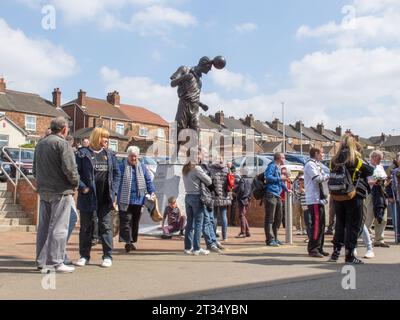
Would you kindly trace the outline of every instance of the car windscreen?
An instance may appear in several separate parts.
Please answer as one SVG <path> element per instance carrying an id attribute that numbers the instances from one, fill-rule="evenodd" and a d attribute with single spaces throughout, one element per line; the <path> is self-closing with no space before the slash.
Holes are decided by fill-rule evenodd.
<path id="1" fill-rule="evenodd" d="M 21 160 L 31 160 L 33 161 L 34 156 L 34 152 L 32 151 L 25 150 L 21 150 L 21 152 L 20 154 L 20 150 L 17 149 L 13 150 L 8 149 L 7 152 L 13 160 L 19 160 L 21 155 Z"/>

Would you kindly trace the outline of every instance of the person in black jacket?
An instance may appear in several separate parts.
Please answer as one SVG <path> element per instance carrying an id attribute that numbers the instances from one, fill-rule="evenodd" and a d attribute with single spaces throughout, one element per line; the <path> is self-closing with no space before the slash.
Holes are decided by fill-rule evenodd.
<path id="1" fill-rule="evenodd" d="M 339 150 L 332 160 L 332 170 L 344 164 L 353 180 L 353 183 L 356 188 L 356 194 L 351 200 L 340 201 L 333 199 L 333 205 L 336 215 L 335 235 L 333 240 L 334 248 L 330 261 L 337 262 L 339 258 L 341 249 L 344 244 L 346 251 L 345 262 L 351 264 L 364 264 L 361 260 L 356 257 L 355 250 L 357 246 L 357 241 L 362 230 L 363 220 L 363 201 L 366 197 L 369 191 L 368 178 L 372 176 L 374 171 L 370 165 L 361 160 L 361 155 L 357 150 L 357 140 L 351 135 L 346 135 L 342 140 Z"/>
<path id="2" fill-rule="evenodd" d="M 253 179 L 246 174 L 248 174 L 246 169 L 243 169 L 241 178 L 239 181 L 238 186 L 236 192 L 237 196 L 237 200 L 239 211 L 239 218 L 241 230 L 237 238 L 245 238 L 251 236 L 248 222 L 246 217 L 248 213 L 250 205 L 252 188 L 252 183 Z"/>

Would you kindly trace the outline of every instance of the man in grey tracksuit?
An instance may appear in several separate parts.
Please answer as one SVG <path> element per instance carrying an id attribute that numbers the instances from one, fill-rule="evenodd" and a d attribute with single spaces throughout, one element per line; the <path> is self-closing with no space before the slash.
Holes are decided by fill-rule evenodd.
<path id="1" fill-rule="evenodd" d="M 322 184 L 329 179 L 329 175 L 323 172 L 320 162 L 323 158 L 323 152 L 319 149 L 313 147 L 310 151 L 310 159 L 306 164 L 304 170 L 305 191 L 306 197 L 306 204 L 308 207 L 309 213 L 311 217 L 310 236 L 308 247 L 308 251 L 310 256 L 318 258 L 322 258 L 330 255 L 323 250 L 325 227 L 325 206 L 327 203 L 326 197 L 324 194 Z"/>
<path id="2" fill-rule="evenodd" d="M 68 228 L 74 191 L 77 187 L 79 182 L 79 177 L 76 165 L 75 158 L 72 148 L 65 139 L 68 134 L 68 121 L 62 117 L 54 119 L 51 123 L 51 134 L 41 140 L 37 145 L 35 150 L 33 166 L 33 173 L 37 181 L 37 190 L 40 196 L 39 222 L 36 245 L 36 261 L 38 269 L 49 268 L 54 268 L 56 272 L 68 273 L 73 272 L 75 268 L 63 265 L 67 240 Z"/>

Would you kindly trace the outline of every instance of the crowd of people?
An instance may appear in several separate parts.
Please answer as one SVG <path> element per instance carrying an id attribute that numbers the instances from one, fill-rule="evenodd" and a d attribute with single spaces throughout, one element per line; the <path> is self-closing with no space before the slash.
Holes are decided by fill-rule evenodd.
<path id="1" fill-rule="evenodd" d="M 130 146 L 127 151 L 128 157 L 123 163 L 118 163 L 115 155 L 108 147 L 109 132 L 103 128 L 95 128 L 90 137 L 73 151 L 73 141 L 68 134 L 68 123 L 62 116 L 52 121 L 50 131 L 36 146 L 33 168 L 40 200 L 36 263 L 39 270 L 51 267 L 58 272 L 69 273 L 75 270 L 74 266 L 83 267 L 90 262 L 92 245 L 100 241 L 103 250 L 102 267 L 109 268 L 113 262 L 113 229 L 111 211 L 117 207 L 119 211 L 119 240 L 125 243 L 126 253 L 136 250 L 140 220 L 146 199 L 154 199 L 156 191 L 152 176 L 146 166 L 139 161 L 140 148 Z M 285 196 L 293 194 L 294 222 L 298 235 L 306 235 L 308 254 L 314 258 L 330 257 L 330 262 L 336 262 L 340 259 L 341 248 L 345 247 L 345 262 L 353 264 L 363 264 L 357 253 L 357 242 L 361 236 L 367 249 L 366 258 L 374 258 L 373 247 L 388 247 L 384 234 L 387 222 L 387 205 L 392 207 L 394 226 L 399 230 L 400 153 L 386 173 L 381 164 L 384 155 L 379 151 L 372 152 L 369 163 L 362 158 L 360 145 L 352 135 L 344 135 L 338 152 L 332 160 L 329 173 L 323 170 L 321 162 L 324 157 L 323 151 L 317 148 L 310 149 L 310 157 L 301 173 L 292 182 L 285 166 L 285 155 L 277 152 L 262 176 L 262 200 L 265 211 L 264 227 L 267 246 L 279 247 L 285 244 L 278 237 L 278 229 L 284 224 Z M 183 167 L 182 174 L 185 191 L 185 208 L 179 208 L 175 197 L 168 198 L 161 225 L 164 239 L 169 239 L 177 232 L 184 240 L 184 254 L 197 256 L 223 252 L 228 238 L 228 214 L 232 223 L 236 222 L 235 209 L 239 212 L 238 221 L 240 228 L 237 238 L 251 238 L 250 228 L 247 219 L 255 188 L 254 180 L 244 168 L 239 172 L 229 163 L 225 164 L 222 159 L 217 163 L 208 163 L 208 150 L 199 147 L 196 158 L 191 158 Z M 79 218 L 80 220 L 79 243 L 79 260 L 72 263 L 66 252 L 66 245 Z M 325 235 L 333 233 L 333 252 L 329 253 L 324 249 Z M 329 209 L 329 225 L 326 231 L 325 208 Z M 217 231 L 217 221 L 221 222 L 221 235 Z M 77 206 L 73 199 L 77 190 Z M 207 247 L 202 248 L 202 237 Z"/>

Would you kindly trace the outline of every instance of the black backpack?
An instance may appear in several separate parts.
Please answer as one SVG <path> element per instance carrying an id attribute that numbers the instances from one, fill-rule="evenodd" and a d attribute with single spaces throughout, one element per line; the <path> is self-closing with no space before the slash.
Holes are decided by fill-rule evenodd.
<path id="1" fill-rule="evenodd" d="M 255 199 L 258 200 L 262 200 L 264 196 L 265 192 L 265 186 L 264 173 L 261 173 L 253 179 L 252 186 L 252 193 Z"/>
<path id="2" fill-rule="evenodd" d="M 356 196 L 357 192 L 357 183 L 356 183 L 357 174 L 361 168 L 362 164 L 362 160 L 359 159 L 357 167 L 352 177 L 348 169 L 344 164 L 336 166 L 333 168 L 331 167 L 330 177 L 328 181 L 328 185 L 329 191 L 334 201 L 347 201 L 352 199 Z"/>

